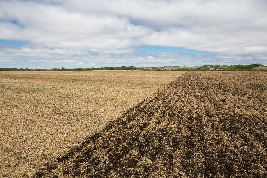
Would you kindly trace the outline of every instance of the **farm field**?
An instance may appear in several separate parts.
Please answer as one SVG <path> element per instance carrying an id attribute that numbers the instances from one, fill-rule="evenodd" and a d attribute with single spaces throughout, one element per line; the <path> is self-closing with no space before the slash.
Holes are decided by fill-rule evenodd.
<path id="1" fill-rule="evenodd" d="M 134 106 L 157 91 L 157 89 L 174 80 L 183 73 L 181 72 L 166 72 L 138 71 L 99 71 L 77 72 L 54 72 L 0 72 L 0 156 L 0 177 L 25 177 L 33 175 L 45 162 L 50 161 L 63 154 L 71 148 L 81 143 L 86 137 L 102 130 L 109 121 L 113 121 L 129 108 Z"/>
<path id="2" fill-rule="evenodd" d="M 160 88 L 158 92 L 128 110 L 115 120 L 108 123 L 103 130 L 91 135 L 81 143 L 51 162 L 47 162 L 40 170 L 35 173 L 35 177 L 127 177 L 267 177 L 267 171 L 267 73 L 247 72 L 187 72 L 166 86 Z"/>

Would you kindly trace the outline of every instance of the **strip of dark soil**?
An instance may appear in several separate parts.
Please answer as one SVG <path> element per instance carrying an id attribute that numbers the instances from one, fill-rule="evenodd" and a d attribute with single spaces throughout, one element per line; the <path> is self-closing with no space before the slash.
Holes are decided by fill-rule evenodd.
<path id="1" fill-rule="evenodd" d="M 115 121 L 108 124 L 104 130 L 89 137 L 80 145 L 74 148 L 64 155 L 58 158 L 54 162 L 45 164 L 43 168 L 36 173 L 34 177 L 154 177 L 267 177 L 267 171 L 267 73 L 261 73 L 236 72 L 228 73 L 222 73 L 211 72 L 207 73 L 187 73 L 157 92 L 155 97 L 146 99 L 138 105 L 130 109 Z"/>

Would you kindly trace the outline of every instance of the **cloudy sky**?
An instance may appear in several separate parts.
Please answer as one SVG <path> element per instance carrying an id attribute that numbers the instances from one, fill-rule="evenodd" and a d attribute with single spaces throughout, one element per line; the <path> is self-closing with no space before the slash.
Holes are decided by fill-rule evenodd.
<path id="1" fill-rule="evenodd" d="M 195 66 L 207 64 L 244 64 L 259 63 L 267 66 L 267 0 L 113 0 L 0 0 L 0 67 L 46 68 L 63 67 L 69 68 L 84 67 L 117 66 L 167 66 L 171 65 L 188 66 Z"/>

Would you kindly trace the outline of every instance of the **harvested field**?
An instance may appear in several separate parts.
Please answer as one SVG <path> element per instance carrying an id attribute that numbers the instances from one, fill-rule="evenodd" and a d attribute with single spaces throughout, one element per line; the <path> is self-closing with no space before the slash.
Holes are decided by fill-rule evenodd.
<path id="1" fill-rule="evenodd" d="M 205 72 L 201 73 L 186 73 L 158 91 L 155 96 L 147 99 L 125 112 L 122 116 L 106 125 L 103 130 L 90 136 L 79 145 L 74 147 L 66 153 L 53 161 L 45 164 L 34 176 L 39 177 L 50 177 L 54 176 L 65 177 L 79 176 L 84 177 L 267 177 L 267 171 L 267 90 L 267 73 L 231 72 L 233 73 Z"/>
<path id="2" fill-rule="evenodd" d="M 182 74 L 181 72 L 161 72 L 127 71 L 90 71 L 86 72 L 0 72 L 0 156 L 0 177 L 26 177 L 32 175 L 46 162 L 60 156 L 73 147 L 81 143 L 86 137 L 102 130 L 108 121 L 114 120 L 130 107 L 132 107 L 143 100 L 151 94 L 155 93 L 158 88 L 174 80 L 178 76 Z"/>

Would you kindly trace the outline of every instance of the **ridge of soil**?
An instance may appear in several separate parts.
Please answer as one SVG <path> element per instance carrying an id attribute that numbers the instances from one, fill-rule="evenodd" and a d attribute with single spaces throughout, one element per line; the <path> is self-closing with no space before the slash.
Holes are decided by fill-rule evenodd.
<path id="1" fill-rule="evenodd" d="M 229 72 L 220 73 L 210 72 L 207 73 L 186 73 L 158 91 L 154 97 L 148 98 L 126 112 L 116 120 L 109 123 L 102 131 L 90 136 L 78 146 L 74 147 L 68 152 L 57 159 L 53 162 L 47 163 L 33 177 L 162 177 L 267 177 L 267 73 Z"/>

